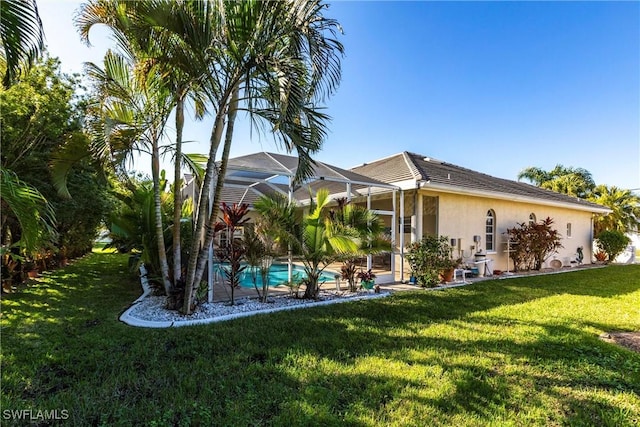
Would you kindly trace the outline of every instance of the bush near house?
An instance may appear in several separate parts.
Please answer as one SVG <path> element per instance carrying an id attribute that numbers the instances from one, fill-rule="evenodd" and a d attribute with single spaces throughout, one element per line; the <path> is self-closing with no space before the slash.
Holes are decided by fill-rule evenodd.
<path id="1" fill-rule="evenodd" d="M 611 262 L 621 253 L 625 250 L 630 241 L 630 240 L 623 232 L 615 230 L 606 230 L 599 233 L 596 239 L 596 244 L 599 250 L 607 254 L 607 259 Z"/>
<path id="2" fill-rule="evenodd" d="M 420 241 L 411 243 L 407 248 L 406 258 L 410 266 L 412 276 L 416 277 L 417 282 L 420 286 L 427 287 L 436 286 L 440 281 L 440 271 L 455 267 L 457 261 L 452 259 L 451 254 L 452 249 L 447 236 L 433 236 L 429 235 L 423 237 Z"/>
<path id="3" fill-rule="evenodd" d="M 510 244 L 511 250 L 509 255 L 513 262 L 516 271 L 527 270 L 540 270 L 544 262 L 549 256 L 562 247 L 560 233 L 551 227 L 554 221 L 549 216 L 545 219 L 536 223 L 520 223 L 515 227 L 507 230 L 507 234 L 510 240 Z"/>

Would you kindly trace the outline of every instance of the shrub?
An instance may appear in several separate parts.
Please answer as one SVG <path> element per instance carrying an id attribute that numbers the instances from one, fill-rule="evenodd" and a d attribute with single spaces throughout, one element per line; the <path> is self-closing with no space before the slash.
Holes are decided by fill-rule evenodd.
<path id="1" fill-rule="evenodd" d="M 440 271 L 450 268 L 454 262 L 451 259 L 451 248 L 448 236 L 424 236 L 421 241 L 412 243 L 408 247 L 408 252 L 406 257 L 410 265 L 412 275 L 415 276 L 419 285 L 425 287 L 431 287 L 436 285 L 440 282 L 439 275 Z"/>
<path id="2" fill-rule="evenodd" d="M 599 250 L 606 253 L 609 261 L 613 261 L 626 247 L 629 244 L 630 240 L 625 234 L 620 231 L 614 230 L 605 230 L 600 233 L 596 239 L 596 243 Z"/>
<path id="3" fill-rule="evenodd" d="M 563 247 L 560 242 L 560 236 L 557 230 L 550 228 L 554 221 L 549 217 L 537 223 L 520 223 L 515 227 L 511 229 L 507 229 L 507 234 L 510 240 L 511 251 L 509 256 L 514 261 L 514 267 L 516 271 L 526 269 L 540 270 L 544 261 L 558 249 Z"/>

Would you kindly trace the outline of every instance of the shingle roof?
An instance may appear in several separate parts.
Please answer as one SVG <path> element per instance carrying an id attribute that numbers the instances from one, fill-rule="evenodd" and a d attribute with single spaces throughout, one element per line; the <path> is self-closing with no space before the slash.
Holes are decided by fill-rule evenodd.
<path id="1" fill-rule="evenodd" d="M 542 203 L 567 204 L 597 212 L 605 212 L 609 210 L 600 205 L 578 198 L 562 194 L 524 183 L 495 177 L 421 155 L 405 151 L 401 153 L 352 168 L 354 172 L 389 183 L 395 183 L 407 180 L 412 180 L 425 183 L 424 188 L 434 187 L 441 191 L 447 191 L 456 192 L 463 191 L 485 195 L 491 193 L 507 196 L 534 199 Z"/>

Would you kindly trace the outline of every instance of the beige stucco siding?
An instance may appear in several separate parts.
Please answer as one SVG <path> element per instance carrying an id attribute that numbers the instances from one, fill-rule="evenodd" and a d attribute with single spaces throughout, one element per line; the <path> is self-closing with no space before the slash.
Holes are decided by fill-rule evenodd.
<path id="1" fill-rule="evenodd" d="M 493 210 L 495 214 L 496 230 L 496 250 L 487 254 L 488 258 L 494 259 L 494 269 L 506 270 L 506 229 L 515 227 L 519 223 L 528 222 L 531 212 L 535 215 L 537 221 L 550 217 L 555 221 L 553 226 L 561 235 L 563 248 L 558 251 L 557 258 L 566 262 L 575 257 L 578 246 L 583 246 L 585 262 L 591 262 L 591 213 L 567 208 L 546 206 L 541 204 L 529 203 L 463 195 L 442 193 L 431 193 L 425 192 L 424 194 L 437 195 L 439 199 L 438 210 L 438 234 L 453 238 L 462 239 L 463 256 L 469 256 L 474 235 L 480 235 L 482 239 L 481 245 L 484 251 L 486 217 L 488 210 Z M 571 237 L 567 237 L 567 224 L 571 224 Z"/>

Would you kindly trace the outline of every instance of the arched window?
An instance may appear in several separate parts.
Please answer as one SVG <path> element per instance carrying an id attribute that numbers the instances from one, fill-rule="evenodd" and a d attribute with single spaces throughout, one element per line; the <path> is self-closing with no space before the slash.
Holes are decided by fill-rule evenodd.
<path id="1" fill-rule="evenodd" d="M 533 225 L 537 222 L 536 215 L 533 213 L 532 212 L 529 216 L 529 225 Z"/>
<path id="2" fill-rule="evenodd" d="M 487 252 L 495 251 L 495 239 L 496 223 L 495 212 L 492 210 L 488 210 L 486 217 L 485 242 Z"/>

